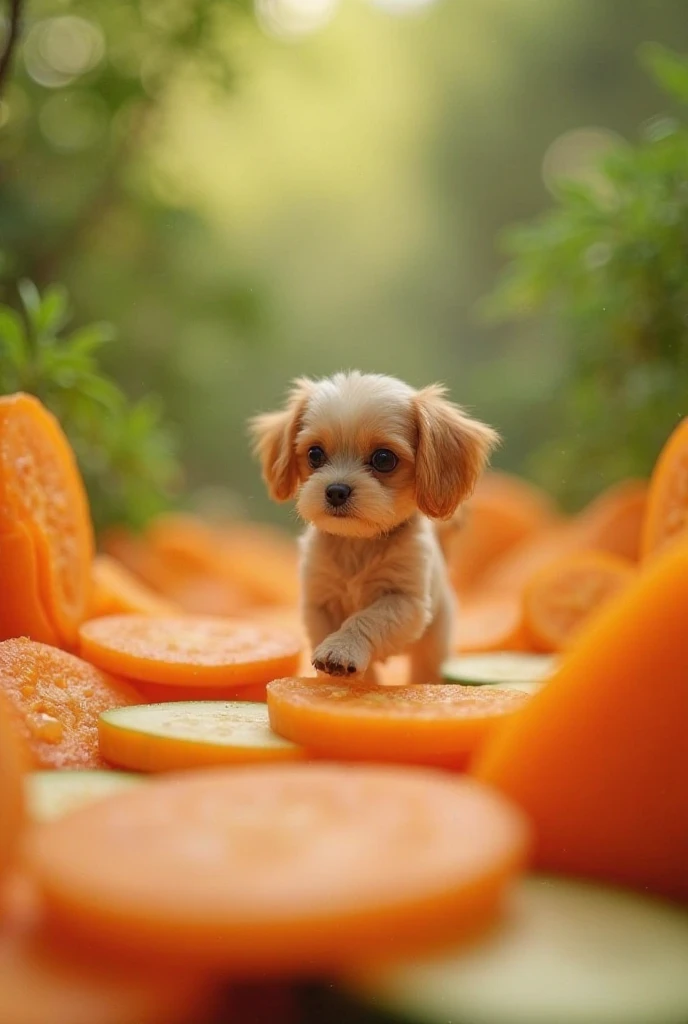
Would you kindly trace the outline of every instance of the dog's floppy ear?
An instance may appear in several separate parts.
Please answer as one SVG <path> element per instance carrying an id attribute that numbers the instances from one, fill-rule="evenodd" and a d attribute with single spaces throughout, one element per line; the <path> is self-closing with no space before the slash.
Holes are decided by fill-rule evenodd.
<path id="1" fill-rule="evenodd" d="M 306 402 L 313 383 L 304 377 L 294 381 L 284 410 L 258 415 L 250 421 L 249 428 L 254 444 L 254 451 L 261 463 L 262 473 L 270 495 L 274 500 L 284 502 L 293 497 L 297 490 L 299 481 L 295 442 Z"/>
<path id="2" fill-rule="evenodd" d="M 499 436 L 492 428 L 470 417 L 460 408 L 444 398 L 445 389 L 438 384 L 419 390 L 414 399 L 418 436 L 416 454 L 416 501 L 420 510 L 430 518 L 443 520 L 451 517 L 461 503 L 471 495 L 492 450 L 499 441 Z"/>

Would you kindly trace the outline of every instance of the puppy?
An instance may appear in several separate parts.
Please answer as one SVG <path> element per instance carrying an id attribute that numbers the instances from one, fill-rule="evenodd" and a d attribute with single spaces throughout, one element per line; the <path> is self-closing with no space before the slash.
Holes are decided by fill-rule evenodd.
<path id="1" fill-rule="evenodd" d="M 499 436 L 491 428 L 473 419 L 445 398 L 445 389 L 437 384 L 418 391 L 393 377 L 349 372 L 321 380 L 299 379 L 294 382 L 284 410 L 254 417 L 250 425 L 270 497 L 282 502 L 295 498 L 298 515 L 309 524 L 302 541 L 301 563 L 303 614 L 313 653 L 313 664 L 320 673 L 376 681 L 374 663 L 408 650 L 410 657 L 410 677 L 413 682 L 436 682 L 449 649 L 454 616 L 453 597 L 434 520 L 450 521 L 472 491 Z"/>

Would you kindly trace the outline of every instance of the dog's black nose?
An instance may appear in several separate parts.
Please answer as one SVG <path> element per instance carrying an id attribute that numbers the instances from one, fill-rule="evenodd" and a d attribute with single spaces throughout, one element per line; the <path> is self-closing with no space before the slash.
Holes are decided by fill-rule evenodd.
<path id="1" fill-rule="evenodd" d="M 329 505 L 333 507 L 340 507 L 345 503 L 352 493 L 352 488 L 348 485 L 341 483 L 335 483 L 329 485 L 326 489 L 326 497 Z"/>

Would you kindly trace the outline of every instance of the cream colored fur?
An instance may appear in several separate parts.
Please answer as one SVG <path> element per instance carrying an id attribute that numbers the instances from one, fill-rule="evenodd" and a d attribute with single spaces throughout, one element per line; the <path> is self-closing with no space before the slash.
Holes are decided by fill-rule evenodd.
<path id="1" fill-rule="evenodd" d="M 431 519 L 452 520 L 462 502 L 469 497 L 497 439 L 496 433 L 446 400 L 444 389 L 436 385 L 417 391 L 395 378 L 351 372 L 318 381 L 296 380 L 283 410 L 257 417 L 251 422 L 255 445 L 271 496 L 280 501 L 296 498 L 298 513 L 309 525 L 302 540 L 302 596 L 304 620 L 313 649 L 313 664 L 319 672 L 375 680 L 374 663 L 406 651 L 410 654 L 410 677 L 413 682 L 432 682 L 439 678 L 440 666 L 449 649 L 455 616 L 452 592 L 437 531 Z M 381 447 L 392 451 L 400 461 L 391 473 L 376 472 L 370 465 L 371 454 Z M 326 488 L 335 482 L 351 487 L 351 497 L 338 509 L 327 503 Z M 319 469 L 309 467 L 308 452 L 315 445 L 323 449 L 328 461 Z"/>

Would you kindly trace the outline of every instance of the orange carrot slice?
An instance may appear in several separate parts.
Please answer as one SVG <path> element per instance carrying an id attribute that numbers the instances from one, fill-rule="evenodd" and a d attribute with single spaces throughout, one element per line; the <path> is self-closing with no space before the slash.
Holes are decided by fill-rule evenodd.
<path id="1" fill-rule="evenodd" d="M 51 942 L 45 934 L 43 915 L 40 901 L 31 883 L 23 878 L 13 878 L 11 887 L 5 896 L 0 931 L 0 1019 L 5 1024 L 180 1024 L 201 1020 L 211 1001 L 208 986 L 182 972 L 170 977 L 168 972 L 152 972 L 149 967 L 122 967 L 103 961 L 97 964 L 80 960 L 60 949 L 57 941 Z"/>
<path id="2" fill-rule="evenodd" d="M 136 771 L 155 772 L 228 764 L 240 764 L 296 761 L 306 759 L 306 752 L 300 747 L 276 735 L 270 727 L 266 705 L 258 703 L 218 701 L 193 701 L 143 705 L 107 711 L 100 715 L 99 730 L 100 751 L 105 760 L 116 766 Z"/>
<path id="3" fill-rule="evenodd" d="M 570 643 L 582 626 L 610 600 L 627 587 L 635 576 L 635 568 L 632 562 L 601 551 L 589 551 L 567 556 L 552 563 L 535 575 L 525 589 L 523 600 L 523 613 L 526 630 L 536 650 L 550 652 L 562 650 Z"/>
<path id="4" fill-rule="evenodd" d="M 134 680 L 130 682 L 147 703 L 161 703 L 212 700 L 243 701 L 265 703 L 267 699 L 267 682 L 255 684 L 239 685 L 230 687 L 214 686 L 201 687 L 197 686 L 181 686 L 158 684 Z"/>
<path id="5" fill-rule="evenodd" d="M 480 482 L 473 497 L 468 504 L 464 524 L 451 542 L 450 571 L 454 585 L 460 592 L 469 589 L 486 569 L 515 545 L 553 525 L 557 518 L 554 505 L 547 496 L 532 485 L 508 474 L 490 473 Z"/>
<path id="6" fill-rule="evenodd" d="M 642 536 L 641 551 L 643 558 L 653 554 L 675 539 L 688 528 L 688 418 L 685 418 L 674 430 L 661 452 L 652 475 Z"/>
<path id="7" fill-rule="evenodd" d="M 77 629 L 85 614 L 90 588 L 90 570 L 93 553 L 93 535 L 87 499 L 72 450 L 57 421 L 36 398 L 24 394 L 0 397 L 0 556 L 2 552 L 2 536 L 15 531 L 18 522 L 25 525 L 36 552 L 37 588 L 45 613 L 65 645 L 72 646 L 76 639 Z"/>
<path id="8" fill-rule="evenodd" d="M 0 691 L 4 692 L 14 712 L 20 734 L 25 738 L 33 768 L 97 767 L 102 764 L 98 749 L 97 723 L 100 712 L 111 708 L 140 702 L 138 695 L 127 684 L 114 680 L 80 659 L 59 649 L 21 638 L 0 643 Z"/>
<path id="9" fill-rule="evenodd" d="M 3 696 L 0 700 L 0 880 L 4 878 L 5 873 L 14 853 L 24 815 L 23 780 L 24 752 L 20 743 L 16 724 L 13 720 L 10 708 Z"/>
<path id="10" fill-rule="evenodd" d="M 502 597 L 509 594 L 520 596 L 524 587 L 536 571 L 558 558 L 573 551 L 579 550 L 581 546 L 580 536 L 575 524 L 566 522 L 559 525 L 551 527 L 515 546 L 488 568 L 478 581 L 475 594 L 476 598 L 485 596 Z"/>
<path id="11" fill-rule="evenodd" d="M 282 679 L 268 685 L 268 707 L 271 725 L 275 732 L 323 756 L 335 759 L 431 765 L 460 768 L 484 742 L 494 728 L 507 716 L 523 706 L 529 698 L 527 694 L 490 687 L 476 688 L 453 685 L 424 684 L 401 687 L 350 686 L 313 679 Z"/>
<path id="12" fill-rule="evenodd" d="M 134 679 L 166 685 L 199 686 L 231 686 L 263 683 L 296 669 L 300 660 L 301 642 L 286 632 L 238 620 L 194 616 L 161 618 L 130 615 L 105 617 L 85 623 L 80 632 L 82 655 L 105 670 Z"/>
<path id="13" fill-rule="evenodd" d="M 118 613 L 137 613 L 147 615 L 173 615 L 179 612 L 179 608 L 155 592 L 132 574 L 126 567 L 110 556 L 102 554 L 95 557 L 92 566 L 92 591 L 87 616 L 90 619 Z"/>
<path id="14" fill-rule="evenodd" d="M 529 641 L 524 631 L 522 606 L 515 594 L 501 597 L 494 596 L 461 602 L 459 610 L 456 650 L 467 653 L 477 653 L 499 651 L 521 651 L 529 649 Z"/>
<path id="15" fill-rule="evenodd" d="M 35 546 L 25 525 L 18 521 L 10 532 L 0 532 L 0 568 L 3 580 L 11 581 L 11 585 L 0 585 L 0 640 L 24 636 L 42 642 L 57 646 L 61 645 L 61 640 L 54 625 L 50 620 L 39 592 L 37 554 Z"/>
<path id="16" fill-rule="evenodd" d="M 524 862 L 529 834 L 523 817 L 497 795 L 471 781 L 420 769 L 319 765 L 211 769 L 154 780 L 35 828 L 28 839 L 27 859 L 43 893 L 53 925 L 79 940 L 153 960 L 217 966 L 239 976 L 311 973 L 394 954 L 400 949 L 420 949 L 452 936 L 462 939 L 494 919 L 505 887 Z"/>
<path id="17" fill-rule="evenodd" d="M 632 561 L 639 559 L 642 528 L 647 504 L 648 488 L 646 481 L 629 479 L 611 486 L 588 505 L 577 517 L 576 524 L 581 536 L 581 545 L 586 548 L 604 551 Z"/>
<path id="18" fill-rule="evenodd" d="M 536 864 L 545 869 L 595 877 L 688 900 L 688 760 L 686 756 L 686 722 L 688 718 L 688 542 L 673 545 L 580 633 L 550 681 L 521 712 L 497 731 L 478 760 L 476 775 L 505 792 L 525 809 L 536 827 Z"/>

